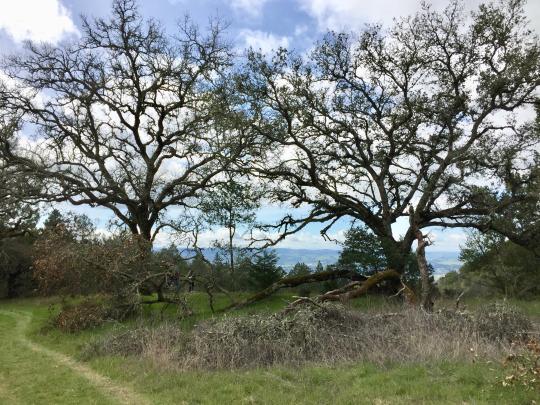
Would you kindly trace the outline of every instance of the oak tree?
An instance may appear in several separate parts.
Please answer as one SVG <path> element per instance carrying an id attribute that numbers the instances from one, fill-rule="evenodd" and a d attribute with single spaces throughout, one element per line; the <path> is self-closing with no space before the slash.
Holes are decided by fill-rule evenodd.
<path id="1" fill-rule="evenodd" d="M 433 227 L 470 227 L 498 214 L 524 198 L 521 193 L 500 194 L 505 185 L 500 175 L 503 168 L 529 182 L 534 165 L 540 138 L 522 118 L 535 102 L 540 82 L 540 48 L 537 36 L 529 28 L 522 0 L 506 0 L 482 5 L 470 15 L 464 13 L 461 1 L 452 1 L 442 12 L 425 5 L 416 15 L 399 20 L 389 30 L 377 25 L 367 26 L 359 35 L 330 32 L 306 58 L 283 49 L 270 56 L 251 51 L 243 73 L 238 77 L 237 84 L 252 132 L 258 138 L 262 158 L 252 161 L 250 169 L 253 174 L 273 185 L 272 200 L 305 208 L 306 215 L 286 215 L 275 227 L 282 231 L 274 243 L 314 222 L 326 223 L 323 234 L 339 219 L 348 218 L 364 223 L 381 241 L 390 267 L 402 273 L 413 244 L 423 239 L 427 230 Z M 396 234 L 394 224 L 399 221 L 408 227 L 402 235 Z"/>
<path id="2" fill-rule="evenodd" d="M 228 114 L 225 86 L 232 55 L 230 47 L 223 39 L 223 25 L 219 22 L 212 23 L 208 32 L 204 32 L 187 20 L 179 25 L 179 32 L 173 36 L 165 33 L 158 21 L 142 18 L 133 0 L 115 0 L 110 18 L 82 19 L 82 37 L 75 42 L 56 46 L 46 44 L 28 43 L 24 53 L 10 57 L 3 67 L 11 85 L 3 94 L 7 110 L 23 118 L 35 134 L 34 143 L 22 150 L 12 150 L 10 159 L 27 173 L 47 181 L 46 197 L 56 201 L 68 201 L 72 204 L 105 207 L 134 234 L 146 240 L 154 240 L 158 232 L 170 223 L 166 213 L 171 207 L 193 206 L 201 191 L 217 182 L 216 177 L 242 155 L 244 139 L 241 134 L 225 129 L 220 120 Z"/>

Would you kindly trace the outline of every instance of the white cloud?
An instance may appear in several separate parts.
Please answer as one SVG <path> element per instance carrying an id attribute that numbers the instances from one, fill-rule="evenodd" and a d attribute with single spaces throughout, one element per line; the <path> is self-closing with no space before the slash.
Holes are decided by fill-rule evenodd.
<path id="1" fill-rule="evenodd" d="M 340 249 L 340 245 L 336 241 L 344 241 L 344 229 L 328 235 L 333 240 L 326 240 L 317 232 L 313 233 L 307 232 L 299 232 L 289 236 L 284 240 L 279 243 L 275 246 L 279 248 L 302 249 L 331 249 L 335 250 Z M 200 233 L 197 238 L 197 247 L 204 248 L 212 247 L 216 241 L 226 243 L 228 239 L 228 231 L 225 227 L 209 230 Z M 185 238 L 180 239 L 172 233 L 165 231 L 161 231 L 157 236 L 155 240 L 155 246 L 160 248 L 165 247 L 172 243 L 178 246 L 190 246 L 194 242 Z M 246 247 L 250 244 L 249 234 L 245 234 L 235 237 L 235 246 Z M 267 237 L 271 239 L 277 239 L 278 233 L 267 233 L 255 232 L 255 237 L 260 238 Z"/>
<path id="2" fill-rule="evenodd" d="M 357 29 L 366 23 L 382 23 L 386 25 L 391 24 L 394 18 L 412 14 L 419 10 L 421 2 L 417 0 L 381 0 L 377 1 L 367 0 L 297 0 L 301 8 L 308 14 L 316 20 L 319 30 L 324 31 L 328 29 L 339 30 Z M 526 6 L 526 13 L 535 29 L 540 33 L 540 2 L 536 0 L 530 0 Z M 464 3 L 468 11 L 472 10 L 485 1 L 479 0 L 468 0 Z M 448 4 L 448 0 L 433 0 L 428 2 L 438 9 L 442 8 Z"/>
<path id="3" fill-rule="evenodd" d="M 343 232 L 334 233 L 330 233 L 329 236 L 332 240 L 327 240 L 325 239 L 318 233 L 298 232 L 298 233 L 291 235 L 277 245 L 277 247 L 283 248 L 300 249 L 330 249 L 337 250 L 341 248 L 334 240 L 343 241 Z"/>
<path id="4" fill-rule="evenodd" d="M 403 16 L 416 12 L 420 7 L 420 2 L 416 0 L 401 0 L 397 2 L 394 0 L 380 0 L 376 2 L 369 0 L 297 0 L 303 10 L 316 19 L 320 30 L 324 31 L 328 29 L 339 30 L 360 28 L 365 23 L 379 23 L 390 24 L 395 17 Z M 436 0 L 432 2 L 435 6 L 447 4 L 447 0 Z M 471 0 L 467 4 L 476 2 L 479 0 Z"/>
<path id="5" fill-rule="evenodd" d="M 443 230 L 439 228 L 437 229 L 427 229 L 427 233 L 428 233 L 433 245 L 428 248 L 428 251 L 435 252 L 447 252 L 451 251 L 458 252 L 460 248 L 466 242 L 467 236 L 464 230 Z"/>
<path id="6" fill-rule="evenodd" d="M 256 17 L 260 16 L 264 7 L 268 0 L 231 0 L 231 6 L 233 10 L 247 14 L 251 16 Z"/>
<path id="7" fill-rule="evenodd" d="M 339 250 L 341 248 L 338 242 L 343 242 L 345 238 L 345 229 L 327 233 L 328 238 L 326 240 L 318 231 L 300 231 L 290 235 L 278 243 L 275 247 L 281 248 L 300 249 L 328 249 Z M 276 240 L 280 235 L 276 232 L 268 232 L 254 231 L 254 237 L 259 240 L 267 238 L 270 240 Z M 257 243 L 255 246 L 259 246 Z"/>
<path id="8" fill-rule="evenodd" d="M 284 36 L 277 36 L 273 34 L 267 32 L 256 30 L 245 29 L 241 30 L 239 35 L 243 42 L 246 47 L 250 47 L 256 50 L 259 50 L 265 53 L 278 49 L 280 47 L 288 47 L 290 41 L 288 37 Z"/>
<path id="9" fill-rule="evenodd" d="M 309 28 L 307 25 L 303 24 L 302 25 L 298 25 L 295 27 L 294 34 L 296 36 L 302 36 L 308 32 Z"/>
<path id="10" fill-rule="evenodd" d="M 60 0 L 17 0 L 4 3 L 0 12 L 0 30 L 4 30 L 14 41 L 19 42 L 26 40 L 40 41 L 56 43 L 69 34 L 77 34 L 78 31 L 71 17 L 69 12 L 60 2 Z"/>
<path id="11" fill-rule="evenodd" d="M 525 7 L 525 10 L 528 18 L 531 23 L 532 27 L 536 30 L 536 33 L 540 35 L 540 1 L 536 0 L 529 0 Z"/>

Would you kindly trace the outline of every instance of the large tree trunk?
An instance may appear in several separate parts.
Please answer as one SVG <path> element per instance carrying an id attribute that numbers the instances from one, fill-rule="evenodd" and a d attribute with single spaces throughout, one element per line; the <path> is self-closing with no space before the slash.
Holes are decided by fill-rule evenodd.
<path id="1" fill-rule="evenodd" d="M 230 274 L 232 281 L 233 292 L 234 291 L 236 291 L 237 287 L 236 277 L 235 271 L 234 248 L 233 241 L 234 243 L 234 238 L 236 230 L 232 223 L 233 222 L 229 223 L 229 246 L 228 244 L 229 256 Z"/>
<path id="2" fill-rule="evenodd" d="M 387 260 L 387 267 L 394 270 L 401 276 L 405 273 L 408 259 L 410 254 L 410 242 L 405 240 L 397 241 L 391 236 L 381 238 L 382 245 L 385 256 Z M 399 277 L 395 278 L 391 278 L 387 280 L 386 284 L 387 294 L 393 295 L 399 292 L 402 287 L 401 282 Z"/>
<path id="3" fill-rule="evenodd" d="M 394 269 L 396 271 L 401 274 L 403 274 L 405 270 L 406 265 L 410 250 L 410 246 L 404 247 L 404 241 L 396 242 L 393 238 L 387 237 L 382 237 L 381 240 L 384 253 L 388 262 L 388 268 Z"/>

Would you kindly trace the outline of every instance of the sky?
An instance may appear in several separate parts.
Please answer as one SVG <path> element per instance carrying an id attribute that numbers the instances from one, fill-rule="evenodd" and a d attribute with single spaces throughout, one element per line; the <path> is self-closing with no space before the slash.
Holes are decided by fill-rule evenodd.
<path id="1" fill-rule="evenodd" d="M 173 34 L 177 22 L 187 14 L 197 23 L 204 26 L 212 18 L 218 17 L 230 24 L 227 35 L 238 51 L 251 47 L 267 52 L 281 46 L 301 52 L 307 50 L 328 30 L 359 30 L 367 23 L 379 23 L 388 26 L 394 18 L 414 13 L 420 6 L 420 0 L 198 0 L 138 0 L 143 16 L 158 19 L 169 32 Z M 73 39 L 80 35 L 81 15 L 100 17 L 109 13 L 112 0 L 0 0 L 0 56 L 17 52 L 25 40 L 44 41 L 54 44 Z M 321 225 L 311 225 L 302 232 L 288 238 L 278 246 L 293 248 L 340 248 L 335 242 L 325 241 L 320 234 Z M 433 251 L 456 251 L 466 238 L 466 232 L 454 229 L 448 230 L 433 229 L 431 235 L 435 244 L 429 248 Z M 99 227 L 105 229 L 110 216 L 106 209 L 74 208 L 64 204 L 61 208 L 87 214 Z M 529 0 L 526 9 L 532 27 L 540 34 L 540 0 Z M 285 211 L 281 208 L 265 206 L 257 214 L 261 221 L 275 221 Z M 338 240 L 342 240 L 345 231 L 349 226 L 349 221 L 341 220 L 332 230 L 331 235 Z M 202 244 L 209 244 L 219 230 L 200 235 Z M 463 0 L 464 7 L 471 9 L 477 6 L 482 0 Z M 444 7 L 446 0 L 432 0 L 434 7 Z M 405 229 L 407 223 L 398 223 L 395 228 L 398 234 Z M 161 244 L 168 243 L 168 235 L 164 234 L 157 241 Z"/>

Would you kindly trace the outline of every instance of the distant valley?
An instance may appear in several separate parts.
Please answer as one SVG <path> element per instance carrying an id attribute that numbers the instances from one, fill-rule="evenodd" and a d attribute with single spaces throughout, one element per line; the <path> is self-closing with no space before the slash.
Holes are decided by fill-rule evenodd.
<path id="1" fill-rule="evenodd" d="M 335 263 L 339 257 L 340 251 L 333 249 L 302 249 L 280 248 L 273 248 L 279 258 L 279 263 L 287 272 L 298 262 L 304 263 L 314 269 L 319 261 L 325 266 Z M 446 252 L 427 252 L 428 260 L 434 268 L 436 276 L 440 276 L 445 274 L 450 271 L 458 270 L 461 265 L 459 258 L 459 252 L 451 251 Z M 202 251 L 208 259 L 213 260 L 217 251 L 212 248 L 207 248 Z"/>

